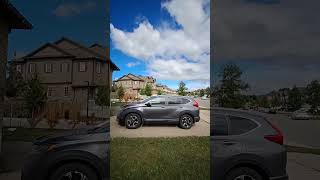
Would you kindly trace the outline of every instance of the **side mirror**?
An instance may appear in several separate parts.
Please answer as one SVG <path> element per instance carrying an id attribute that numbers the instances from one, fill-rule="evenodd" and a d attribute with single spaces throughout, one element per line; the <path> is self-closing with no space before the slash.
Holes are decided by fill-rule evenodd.
<path id="1" fill-rule="evenodd" d="M 148 101 L 145 105 L 148 107 L 151 107 L 151 103 L 149 102 Z"/>

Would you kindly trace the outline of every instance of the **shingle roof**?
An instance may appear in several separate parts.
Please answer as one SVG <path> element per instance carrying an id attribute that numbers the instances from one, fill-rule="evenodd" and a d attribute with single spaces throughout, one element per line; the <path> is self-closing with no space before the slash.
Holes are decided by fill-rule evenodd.
<path id="1" fill-rule="evenodd" d="M 6 18 L 4 19 L 8 19 L 10 23 L 10 28 L 15 29 L 32 29 L 32 25 L 17 9 L 7 0 L 1 0 L 0 3 L 0 9 L 1 15 L 2 15 Z"/>

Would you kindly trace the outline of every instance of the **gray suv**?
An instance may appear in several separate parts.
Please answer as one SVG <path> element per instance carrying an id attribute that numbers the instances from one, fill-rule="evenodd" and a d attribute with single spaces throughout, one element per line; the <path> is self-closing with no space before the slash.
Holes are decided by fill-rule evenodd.
<path id="1" fill-rule="evenodd" d="M 143 124 L 159 123 L 164 124 L 176 124 L 180 127 L 184 129 L 190 129 L 194 123 L 200 121 L 199 110 L 199 105 L 194 99 L 190 97 L 180 96 L 153 96 L 137 103 L 128 104 L 122 107 L 120 111 L 117 116 L 117 119 L 120 125 L 124 125 L 129 129 L 134 129 L 139 127 Z"/>
<path id="2" fill-rule="evenodd" d="M 287 180 L 286 166 L 287 158 L 286 151 L 283 145 L 283 136 L 280 130 L 278 129 L 264 117 L 257 113 L 253 113 L 245 111 L 230 109 L 218 108 L 214 108 L 211 113 L 212 117 L 211 130 L 211 173 L 212 171 L 211 179 L 216 180 Z"/>

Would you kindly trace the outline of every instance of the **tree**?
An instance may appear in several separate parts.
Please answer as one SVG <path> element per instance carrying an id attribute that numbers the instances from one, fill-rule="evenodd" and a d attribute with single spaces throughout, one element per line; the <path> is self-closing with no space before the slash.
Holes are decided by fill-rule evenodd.
<path id="1" fill-rule="evenodd" d="M 140 95 L 146 95 L 145 90 L 145 88 L 140 89 L 140 93 L 139 91 Z"/>
<path id="2" fill-rule="evenodd" d="M 249 88 L 248 84 L 241 80 L 241 77 L 243 73 L 242 70 L 236 65 L 231 63 L 224 66 L 223 66 L 220 72 L 219 77 L 221 78 L 220 83 L 221 84 L 218 88 L 218 101 L 220 106 L 223 107 L 235 108 L 239 108 L 243 106 L 245 102 L 244 100 L 244 96 L 241 95 L 242 92 L 247 90 Z"/>
<path id="3" fill-rule="evenodd" d="M 125 93 L 124 89 L 122 85 L 120 85 L 117 90 L 117 95 L 120 101 L 122 100 L 125 94 Z"/>
<path id="4" fill-rule="evenodd" d="M 150 96 L 152 95 L 152 88 L 150 84 L 148 82 L 145 87 L 145 88 L 144 92 L 145 90 L 145 95 Z"/>
<path id="5" fill-rule="evenodd" d="M 308 97 L 307 100 L 308 104 L 312 105 L 311 106 L 311 110 L 313 111 L 317 109 L 320 105 L 320 84 L 318 80 L 315 80 L 313 81 L 309 84 L 307 86 L 307 93 Z"/>
<path id="6" fill-rule="evenodd" d="M 160 90 L 158 90 L 157 95 L 162 95 L 164 93 Z"/>
<path id="7" fill-rule="evenodd" d="M 289 108 L 293 110 L 297 110 L 300 109 L 303 103 L 302 96 L 302 94 L 296 86 L 295 86 L 289 91 L 288 98 L 288 104 Z"/>
<path id="8" fill-rule="evenodd" d="M 188 93 L 186 91 L 189 89 L 187 88 L 185 83 L 182 81 L 179 83 L 179 87 L 177 91 L 178 95 L 184 96 Z"/>
<path id="9" fill-rule="evenodd" d="M 24 83 L 21 73 L 17 72 L 14 66 L 10 65 L 8 68 L 8 75 L 6 79 L 6 96 L 11 97 L 15 97 L 21 95 L 22 92 L 20 91 L 23 89 Z"/>
<path id="10" fill-rule="evenodd" d="M 280 106 L 281 103 L 280 98 L 278 94 L 273 94 L 273 95 L 271 99 L 271 106 L 274 107 Z"/>
<path id="11" fill-rule="evenodd" d="M 42 108 L 46 100 L 46 92 L 43 86 L 41 85 L 40 80 L 39 80 L 37 75 L 34 75 L 31 79 L 27 81 L 23 89 L 23 96 L 25 103 L 27 109 L 30 114 L 31 112 L 31 121 L 29 121 L 30 125 L 32 128 L 36 126 L 37 124 L 41 119 L 41 113 L 43 109 Z"/>
<path id="12" fill-rule="evenodd" d="M 207 97 L 211 97 L 211 91 L 210 87 L 207 87 L 205 90 L 205 95 L 206 93 Z"/>
<path id="13" fill-rule="evenodd" d="M 98 87 L 98 90 L 97 95 L 95 101 L 96 104 L 103 107 L 104 106 L 109 106 L 110 98 L 108 97 L 110 97 L 108 92 L 108 88 L 105 86 L 100 86 L 102 87 Z"/>
<path id="14" fill-rule="evenodd" d="M 204 89 L 200 89 L 200 97 L 203 97 L 205 94 L 205 90 Z"/>

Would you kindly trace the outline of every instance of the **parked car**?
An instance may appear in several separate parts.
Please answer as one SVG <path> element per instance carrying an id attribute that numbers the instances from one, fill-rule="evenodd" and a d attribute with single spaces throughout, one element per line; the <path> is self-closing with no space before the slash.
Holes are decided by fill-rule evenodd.
<path id="1" fill-rule="evenodd" d="M 292 113 L 291 118 L 294 120 L 308 120 L 312 118 L 312 115 L 308 113 L 308 109 L 302 108 Z"/>
<path id="2" fill-rule="evenodd" d="M 109 157 L 108 153 L 109 145 L 109 130 L 108 123 L 104 123 L 92 128 L 72 131 L 72 132 L 55 135 L 40 137 L 33 144 L 33 150 L 25 162 L 22 170 L 21 179 L 24 180 L 80 180 L 104 180 L 109 179 Z"/>
<path id="3" fill-rule="evenodd" d="M 190 129 L 194 123 L 200 121 L 199 110 L 199 105 L 197 101 L 190 97 L 180 96 L 154 96 L 137 103 L 128 104 L 122 107 L 120 111 L 117 116 L 117 119 L 120 125 L 124 125 L 129 129 L 134 129 L 139 127 L 143 124 L 159 123 L 166 124 L 176 124 L 180 127 L 184 129 Z"/>
<path id="4" fill-rule="evenodd" d="M 211 162 L 212 180 L 264 180 L 268 179 L 277 180 L 287 180 L 288 178 L 286 171 L 287 154 L 283 144 L 283 136 L 281 131 L 259 113 L 255 113 L 241 110 L 218 108 L 214 108 L 211 126 L 211 147 L 212 151 L 211 158 Z"/>

